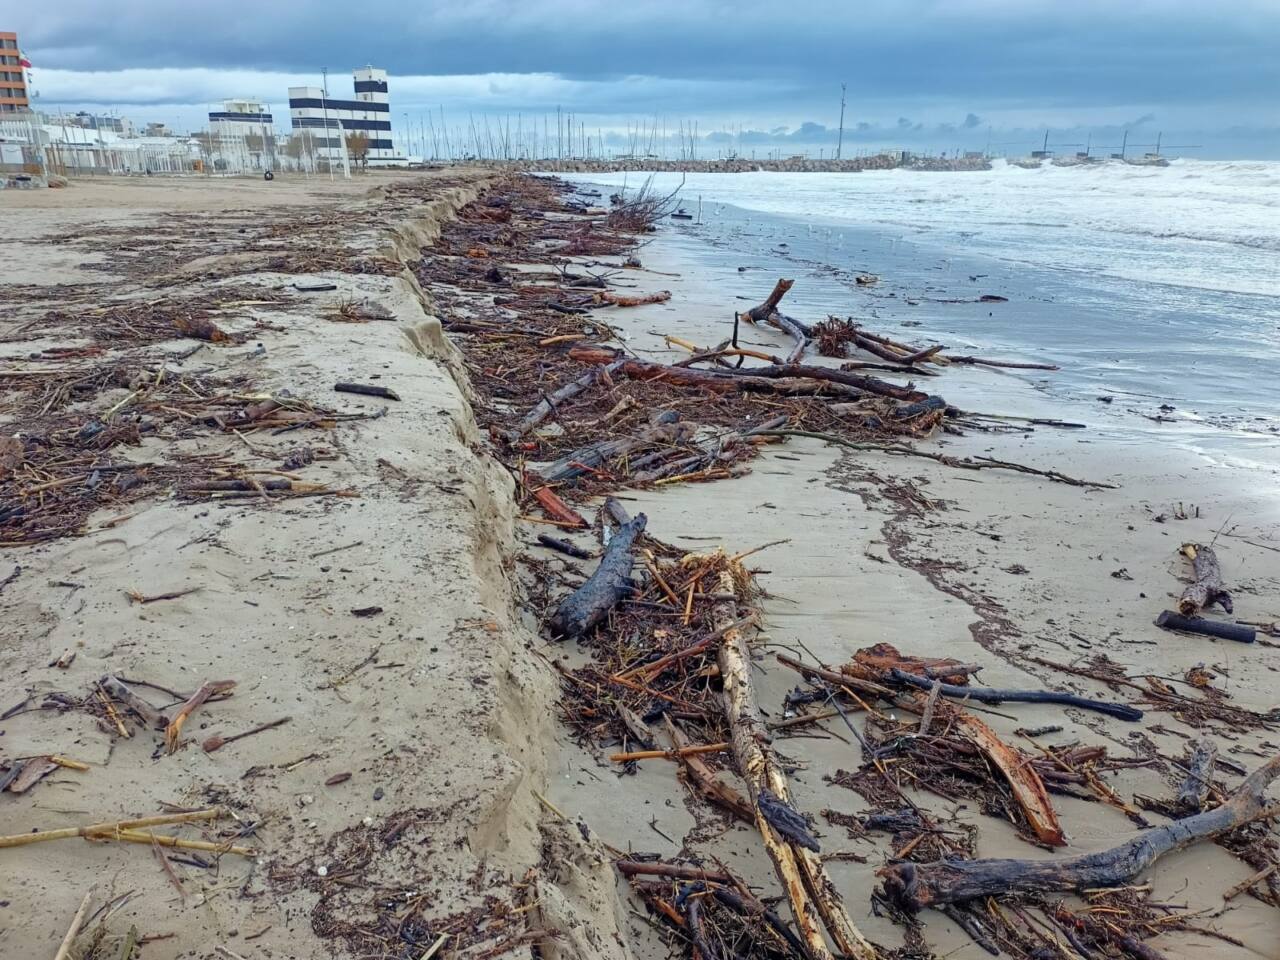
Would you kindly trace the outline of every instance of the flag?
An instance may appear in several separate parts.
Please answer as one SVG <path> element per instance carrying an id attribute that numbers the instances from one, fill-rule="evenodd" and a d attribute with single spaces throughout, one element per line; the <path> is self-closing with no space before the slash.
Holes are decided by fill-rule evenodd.
<path id="1" fill-rule="evenodd" d="M 19 54 L 19 65 L 24 68 L 32 68 L 32 64 L 30 60 L 25 57 L 26 56 Z"/>

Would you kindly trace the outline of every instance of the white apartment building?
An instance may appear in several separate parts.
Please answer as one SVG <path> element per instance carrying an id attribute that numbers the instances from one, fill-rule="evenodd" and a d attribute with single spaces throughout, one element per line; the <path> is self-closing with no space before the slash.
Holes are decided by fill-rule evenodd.
<path id="1" fill-rule="evenodd" d="M 367 136 L 368 150 L 365 160 L 371 166 L 405 163 L 407 159 L 397 154 L 393 143 L 387 74 L 384 70 L 368 66 L 353 71 L 354 98 L 348 99 L 328 95 L 321 87 L 289 87 L 289 103 L 292 129 L 295 136 L 304 135 L 308 151 L 316 158 L 336 164 L 341 163 L 348 135 L 359 132 Z"/>
<path id="2" fill-rule="evenodd" d="M 223 101 L 222 109 L 209 112 L 209 151 L 216 169 L 236 171 L 273 169 L 275 140 L 272 115 L 267 106 L 260 101 L 251 99 L 233 99 Z"/>

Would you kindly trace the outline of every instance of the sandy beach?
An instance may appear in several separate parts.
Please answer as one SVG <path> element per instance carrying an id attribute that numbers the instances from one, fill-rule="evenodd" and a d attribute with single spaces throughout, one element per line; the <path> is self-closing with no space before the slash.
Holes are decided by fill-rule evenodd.
<path id="1" fill-rule="evenodd" d="M 0 849 L 0 957 L 52 956 L 87 893 L 91 904 L 76 955 L 113 958 L 134 927 L 145 957 L 429 957 L 656 958 L 687 954 L 687 943 L 613 866 L 640 855 L 728 870 L 786 917 L 787 906 L 757 830 L 710 806 L 668 757 L 621 765 L 608 756 L 629 746 L 571 725 L 570 674 L 591 664 L 601 645 L 551 636 L 546 616 L 595 566 L 542 547 L 538 535 L 563 537 L 598 557 L 602 493 L 647 518 L 653 558 L 633 575 L 658 616 L 681 618 L 651 572 L 680 570 L 675 553 L 744 555 L 760 589 L 750 673 L 764 718 L 774 724 L 805 710 L 786 699 L 804 680 L 776 654 L 837 668 L 871 645 L 981 666 L 981 686 L 1060 691 L 1142 708 L 1137 723 L 1056 704 L 1000 702 L 979 716 L 1029 760 L 1052 749 L 1101 748 L 1110 761 L 1051 797 L 1068 844 L 1050 854 L 983 793 L 940 797 L 902 757 L 901 793 L 983 857 L 1046 859 L 1102 850 L 1169 818 L 1139 802 L 1174 795 L 1190 743 L 1207 735 L 1220 754 L 1208 803 L 1217 804 L 1276 751 L 1275 633 L 1247 645 L 1157 629 L 1191 574 L 1182 543 L 1214 544 L 1236 606 L 1228 621 L 1279 621 L 1280 554 L 1274 493 L 1179 446 L 1108 442 L 1106 429 L 941 429 L 906 443 L 959 460 L 990 457 L 1089 481 L 1083 486 L 792 437 L 757 445 L 725 471 L 683 482 L 628 482 L 625 457 L 553 489 L 595 529 L 575 530 L 545 512 L 528 477 L 615 423 L 634 429 L 663 408 L 726 430 L 735 401 L 609 378 L 512 441 L 503 433 L 567 378 L 569 348 L 606 348 L 665 365 L 727 339 L 735 313 L 762 301 L 779 277 L 794 277 L 795 316 L 811 324 L 840 307 L 805 291 L 819 281 L 784 256 L 743 258 L 662 224 L 638 251 L 615 238 L 596 251 L 602 214 L 518 207 L 519 188 L 492 171 L 457 169 L 352 179 L 95 181 L 7 198 L 1 372 L 7 429 L 27 446 L 5 460 L 6 543 L 0 603 L 0 770 L 52 756 L 73 760 L 0 797 L 6 835 L 216 808 L 220 819 L 155 830 L 211 846 L 183 851 L 97 834 Z M 849 784 L 868 761 L 858 742 L 868 718 L 845 701 L 846 714 L 772 732 L 770 744 L 852 921 L 880 949 L 969 958 L 987 954 L 953 916 L 927 909 L 912 923 L 871 902 L 881 867 L 912 852 L 859 819 L 880 809 Z M 1259 867 L 1209 840 L 1163 858 L 1133 884 L 1177 919 L 1140 933 L 1164 957 L 1279 958 L 1280 918 L 1268 880 L 1223 899 Z M 951 366 L 923 386 L 974 413 L 1053 417 L 1054 400 L 997 370 Z M 102 684 L 110 676 L 170 720 L 202 683 L 235 681 L 194 710 L 171 742 Z M 790 349 L 783 331 L 744 326 L 741 345 L 769 356 Z M 1280 843 L 1269 819 L 1245 837 L 1265 864 Z M 600 290 L 657 303 L 565 307 Z M 741 783 L 727 750 L 710 759 L 724 782 Z M 287 718 L 279 725 L 211 749 L 206 742 Z M 175 335 L 194 320 L 213 324 L 222 336 Z M 393 397 L 334 391 L 341 382 L 390 390 Z M 717 667 L 697 680 L 712 701 L 723 676 Z M 665 750 L 663 721 L 644 717 L 648 735 Z M 919 722 L 882 703 L 876 720 Z M 573 288 L 569 273 L 608 280 Z M 916 343 L 912 328 L 881 331 Z"/>

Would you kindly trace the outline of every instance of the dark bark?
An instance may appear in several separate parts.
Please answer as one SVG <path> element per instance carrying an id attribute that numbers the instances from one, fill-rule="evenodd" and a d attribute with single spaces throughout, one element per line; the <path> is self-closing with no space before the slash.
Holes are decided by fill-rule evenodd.
<path id="1" fill-rule="evenodd" d="M 630 575 L 634 559 L 633 553 L 636 541 L 645 528 L 648 519 L 644 513 L 639 513 L 632 519 L 615 530 L 597 569 L 585 583 L 561 602 L 549 622 L 553 634 L 562 638 L 576 637 L 589 630 L 602 620 L 611 609 L 631 594 L 633 587 Z"/>
<path id="2" fill-rule="evenodd" d="M 1266 789 L 1280 773 L 1280 755 L 1253 772 L 1230 799 L 1215 809 L 1143 831 L 1114 848 L 1063 860 L 986 859 L 892 864 L 881 869 L 885 895 L 912 913 L 922 908 L 992 896 L 1021 893 L 1060 892 L 1119 886 L 1131 882 L 1165 854 L 1216 836 L 1275 813 L 1276 806 L 1267 802 Z"/>
<path id="3" fill-rule="evenodd" d="M 890 672 L 893 679 L 928 691 L 935 685 L 939 686 L 941 695 L 951 698 L 970 699 L 985 703 L 1018 702 L 1051 703 L 1075 707 L 1130 721 L 1136 721 L 1143 717 L 1143 711 L 1127 705 L 1094 700 L 1052 691 L 1020 690 L 1009 690 L 952 685 L 907 673 L 894 667 Z"/>
<path id="4" fill-rule="evenodd" d="M 1202 811 L 1212 786 L 1212 778 L 1217 756 L 1217 748 L 1215 743 L 1206 736 L 1195 742 L 1187 768 L 1187 774 L 1179 788 L 1175 802 L 1176 809 L 1184 815 L 1196 814 Z"/>
<path id="5" fill-rule="evenodd" d="M 553 537 L 541 533 L 537 538 L 538 543 L 545 547 L 567 555 L 581 559 L 591 559 L 594 555 L 589 551 L 579 547 L 567 540 Z"/>
<path id="6" fill-rule="evenodd" d="M 548 484 L 574 479 L 602 465 L 633 451 L 657 444 L 665 446 L 670 446 L 689 439 L 694 431 L 694 426 L 680 423 L 680 417 L 677 411 L 665 411 L 654 422 L 634 436 L 600 441 L 574 451 L 557 461 L 536 471 Z"/>
<path id="7" fill-rule="evenodd" d="M 621 360 L 615 360 L 612 364 L 595 368 L 573 381 L 562 386 L 539 402 L 514 428 L 505 432 L 504 437 L 508 443 L 514 443 L 549 417 L 560 405 L 591 387 L 603 377 L 615 371 L 621 364 Z"/>
<path id="8" fill-rule="evenodd" d="M 397 393 L 389 388 L 378 385 L 372 385 L 344 382 L 340 382 L 334 385 L 334 391 L 375 397 L 397 401 L 401 399 Z"/>
<path id="9" fill-rule="evenodd" d="M 1256 630 L 1251 626 L 1240 624 L 1210 620 L 1199 617 L 1189 617 L 1167 610 L 1161 613 L 1155 621 L 1155 625 L 1164 629 L 1180 631 L 1231 640 L 1244 643 L 1253 643 L 1256 638 Z"/>

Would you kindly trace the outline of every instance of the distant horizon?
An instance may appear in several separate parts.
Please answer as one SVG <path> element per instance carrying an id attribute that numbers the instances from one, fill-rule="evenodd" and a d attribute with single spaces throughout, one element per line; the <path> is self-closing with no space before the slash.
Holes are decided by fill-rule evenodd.
<path id="1" fill-rule="evenodd" d="M 814 121 L 763 130 L 749 124 L 715 124 L 713 120 L 668 118 L 664 142 L 661 116 L 587 118 L 561 106 L 564 124 L 573 116 L 575 144 L 580 143 L 582 123 L 594 155 L 602 137 L 608 158 L 630 155 L 644 157 L 652 145 L 655 157 L 678 159 L 696 124 L 697 159 L 737 156 L 748 160 L 794 156 L 833 158 L 841 138 L 839 128 Z M 1153 149 L 1159 139 L 1162 154 L 1172 158 L 1214 161 L 1280 161 L 1280 137 L 1270 130 L 1191 131 L 1159 128 L 1155 117 L 1140 117 L 1132 126 L 1104 125 L 1048 128 L 1048 150 L 1054 155 L 1070 155 L 1087 150 L 1094 156 L 1108 156 L 1126 146 L 1128 156 L 1139 156 Z M 903 150 L 932 155 L 975 152 L 994 157 L 1023 158 L 1044 145 L 1046 128 L 1005 128 L 945 123 L 929 126 L 919 122 L 876 125 L 863 122 L 843 130 L 842 157 Z M 185 137 L 208 128 L 207 113 L 221 105 L 221 99 L 201 104 L 107 104 L 84 101 L 59 103 L 38 98 L 31 108 L 50 116 L 84 113 L 131 120 L 140 131 L 150 122 L 163 123 L 174 133 Z M 433 130 L 444 154 L 439 107 L 401 106 L 396 100 L 395 76 L 390 80 L 391 116 L 395 141 L 411 155 L 431 155 Z M 450 115 L 446 105 L 445 116 L 450 138 L 469 137 L 473 119 L 482 138 L 486 120 L 493 137 L 509 122 L 512 140 L 520 126 L 528 144 L 533 138 L 530 125 L 536 123 L 540 141 L 543 120 L 548 121 L 548 139 L 556 139 L 556 107 L 536 113 Z M 272 127 L 277 137 L 287 137 L 291 132 L 286 97 L 227 96 L 263 102 L 273 115 Z M 336 101 L 340 95 L 330 74 L 330 92 Z M 555 149 L 535 159 L 554 159 Z"/>

